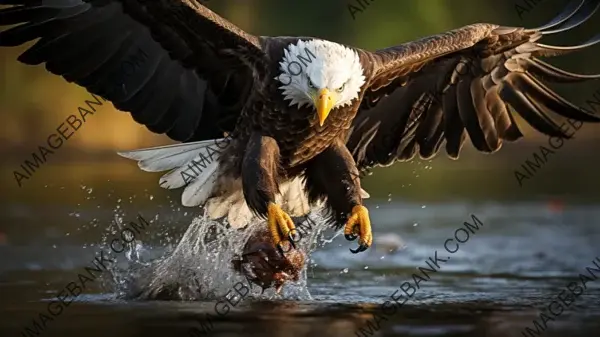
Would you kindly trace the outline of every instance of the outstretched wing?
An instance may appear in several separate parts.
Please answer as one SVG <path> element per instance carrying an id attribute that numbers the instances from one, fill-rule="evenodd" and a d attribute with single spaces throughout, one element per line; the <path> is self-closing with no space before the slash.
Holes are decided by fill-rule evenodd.
<path id="1" fill-rule="evenodd" d="M 47 70 L 84 87 L 90 92 L 108 99 L 120 110 L 130 112 L 135 121 L 142 124 L 155 133 L 164 133 L 176 141 L 194 141 L 224 137 L 222 133 L 232 131 L 253 82 L 253 72 L 264 72 L 265 59 L 257 37 L 247 34 L 200 4 L 197 0 L 62 0 L 44 1 L 22 0 L 0 0 L 0 5 L 14 5 L 0 10 L 0 26 L 19 25 L 0 32 L 0 46 L 16 46 L 40 38 L 35 44 L 19 56 L 19 61 L 31 65 L 45 63 Z"/>
<path id="2" fill-rule="evenodd" d="M 565 11 L 544 27 L 533 29 L 499 26 L 491 24 L 475 24 L 417 41 L 378 51 L 369 56 L 374 62 L 374 75 L 366 92 L 358 114 L 347 136 L 347 145 L 358 165 L 362 170 L 375 166 L 387 166 L 398 160 L 409 160 L 418 152 L 421 157 L 430 158 L 436 154 L 445 139 L 447 154 L 454 159 L 458 157 L 467 134 L 477 150 L 489 153 L 499 150 L 503 141 L 515 141 L 523 136 L 516 124 L 508 105 L 536 130 L 547 135 L 569 138 L 550 114 L 590 122 L 599 122 L 600 118 L 570 103 L 545 86 L 540 79 L 552 82 L 568 83 L 600 78 L 600 75 L 577 75 L 558 69 L 538 59 L 541 56 L 555 56 L 589 47 L 600 41 L 600 34 L 579 46 L 559 47 L 536 42 L 545 35 L 561 32 L 579 25 L 593 15 L 600 6 L 600 1 L 577 0 L 571 3 Z"/>

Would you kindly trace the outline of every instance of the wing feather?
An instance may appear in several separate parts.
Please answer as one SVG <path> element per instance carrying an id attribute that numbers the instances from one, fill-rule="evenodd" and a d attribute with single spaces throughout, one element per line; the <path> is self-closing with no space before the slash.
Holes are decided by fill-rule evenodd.
<path id="1" fill-rule="evenodd" d="M 473 97 L 473 87 L 474 81 L 466 79 L 458 83 L 457 88 L 457 97 L 458 109 L 460 117 L 474 146 L 480 151 L 485 152 L 491 152 L 491 148 L 488 146 L 483 129 L 490 126 L 482 126 L 482 120 L 486 119 L 485 122 L 489 122 L 483 115 L 488 111 L 476 111 L 474 104 L 475 100 L 479 97 Z"/>
<path id="2" fill-rule="evenodd" d="M 369 60 L 371 75 L 358 113 L 346 138 L 348 147 L 361 171 L 376 166 L 387 166 L 398 160 L 409 160 L 417 151 L 422 158 L 432 158 L 446 140 L 446 152 L 450 158 L 457 159 L 467 135 L 477 151 L 492 153 L 500 149 L 504 141 L 515 141 L 523 137 L 511 110 L 520 116 L 537 131 L 549 136 L 570 138 L 560 126 L 559 119 L 569 118 L 586 122 L 600 122 L 600 117 L 573 104 L 550 89 L 543 81 L 559 83 L 572 83 L 600 78 L 600 74 L 586 75 L 570 73 L 537 59 L 541 57 L 556 56 L 590 47 L 600 42 L 600 34 L 578 45 L 562 47 L 537 42 L 546 35 L 567 31 L 585 22 L 600 8 L 600 0 L 573 0 L 566 9 L 548 24 L 538 29 L 527 29 L 520 27 L 503 27 L 491 24 L 475 24 L 434 36 L 371 53 L 363 52 L 363 60 Z M 431 97 L 426 104 L 417 103 L 424 97 Z"/>
<path id="3" fill-rule="evenodd" d="M 449 156 L 454 159 L 458 158 L 463 143 L 466 136 L 465 126 L 460 116 L 457 99 L 457 86 L 452 86 L 446 93 L 443 98 L 443 108 L 446 115 L 445 121 L 446 149 Z"/>
<path id="4" fill-rule="evenodd" d="M 418 124 L 415 136 L 419 147 L 419 155 L 423 158 L 430 158 L 436 154 L 443 142 L 444 128 L 444 118 L 442 106 L 438 101 L 433 101 L 426 113 L 426 116 L 422 123 Z"/>
<path id="5" fill-rule="evenodd" d="M 196 0 L 64 0 L 42 1 L 20 0 L 0 0 L 0 5 L 13 5 L 0 10 L 0 26 L 10 26 L 0 33 L 0 46 L 18 46 L 37 39 L 36 43 L 20 55 L 18 61 L 30 65 L 45 64 L 47 70 L 85 88 L 90 92 L 108 99 L 120 110 L 130 112 L 134 120 L 156 133 L 164 133 L 176 141 L 193 141 L 220 138 L 224 132 L 232 132 L 255 78 L 266 75 L 266 58 L 258 38 L 243 31 L 211 11 Z"/>

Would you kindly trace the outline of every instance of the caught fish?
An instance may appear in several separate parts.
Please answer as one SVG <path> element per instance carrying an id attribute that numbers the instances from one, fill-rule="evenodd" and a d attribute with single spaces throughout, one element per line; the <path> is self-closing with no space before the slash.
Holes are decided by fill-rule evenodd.
<path id="1" fill-rule="evenodd" d="M 248 281 L 261 287 L 263 291 L 273 286 L 278 295 L 286 281 L 299 281 L 300 272 L 304 266 L 306 257 L 304 252 L 291 246 L 289 240 L 282 243 L 282 250 L 277 249 L 273 244 L 270 234 L 265 230 L 259 230 L 249 237 L 243 249 L 242 255 L 236 255 L 232 260 L 233 269 L 237 272 L 246 277 Z"/>

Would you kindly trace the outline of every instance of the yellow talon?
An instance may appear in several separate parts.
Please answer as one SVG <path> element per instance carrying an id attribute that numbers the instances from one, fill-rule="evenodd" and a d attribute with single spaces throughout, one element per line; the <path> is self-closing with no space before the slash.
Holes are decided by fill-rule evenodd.
<path id="1" fill-rule="evenodd" d="M 364 251 L 370 247 L 372 243 L 372 234 L 370 220 L 367 208 L 361 205 L 358 205 L 353 207 L 351 216 L 347 220 L 344 230 L 344 234 L 346 239 L 351 241 L 356 239 L 357 235 L 359 236 L 359 247 L 355 250 L 350 249 L 351 252 L 355 254 Z"/>
<path id="2" fill-rule="evenodd" d="M 269 231 L 272 237 L 273 243 L 278 249 L 282 250 L 281 246 L 280 246 L 282 242 L 296 234 L 296 230 L 295 225 L 290 216 L 281 209 L 281 207 L 274 203 L 270 203 L 268 206 L 268 225 Z M 289 240 L 290 244 L 294 246 L 293 240 Z"/>

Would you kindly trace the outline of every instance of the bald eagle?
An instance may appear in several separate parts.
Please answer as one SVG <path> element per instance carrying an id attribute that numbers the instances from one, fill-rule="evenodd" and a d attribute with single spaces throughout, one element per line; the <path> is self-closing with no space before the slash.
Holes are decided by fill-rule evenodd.
<path id="1" fill-rule="evenodd" d="M 580 75 L 564 71 L 538 59 L 584 49 L 599 42 L 600 35 L 577 46 L 553 46 L 539 42 L 544 36 L 566 31 L 583 23 L 597 11 L 600 1 L 576 0 L 548 24 L 537 28 L 508 27 L 487 23 L 475 24 L 373 52 L 312 37 L 283 37 L 253 36 L 236 27 L 195 0 L 0 0 L 0 4 L 13 5 L 0 10 L 0 25 L 17 25 L 0 32 L 0 46 L 16 46 L 40 38 L 17 59 L 28 65 L 46 64 L 46 69 L 110 101 L 153 132 L 165 134 L 181 144 L 123 152 L 122 156 L 139 161 L 140 169 L 151 172 L 170 171 L 159 180 L 163 188 L 185 188 L 181 199 L 184 206 L 203 206 L 212 218 L 226 217 L 232 226 L 243 226 L 255 217 L 265 218 L 274 245 L 279 246 L 297 231 L 291 216 L 306 214 L 312 205 L 324 202 L 332 224 L 343 229 L 346 239 L 359 241 L 355 253 L 366 250 L 372 243 L 371 220 L 362 200 L 369 196 L 360 186 L 360 173 L 369 168 L 412 159 L 418 153 L 421 158 L 432 158 L 444 142 L 447 156 L 457 159 L 467 136 L 477 150 L 491 154 L 499 149 L 504 141 L 512 142 L 524 136 L 513 119 L 515 112 L 536 130 L 549 136 L 569 138 L 553 117 L 598 123 L 599 118 L 561 98 L 542 82 L 576 82 L 600 78 L 600 75 Z M 125 72 L 123 63 L 137 54 L 143 55 L 135 69 Z"/>

